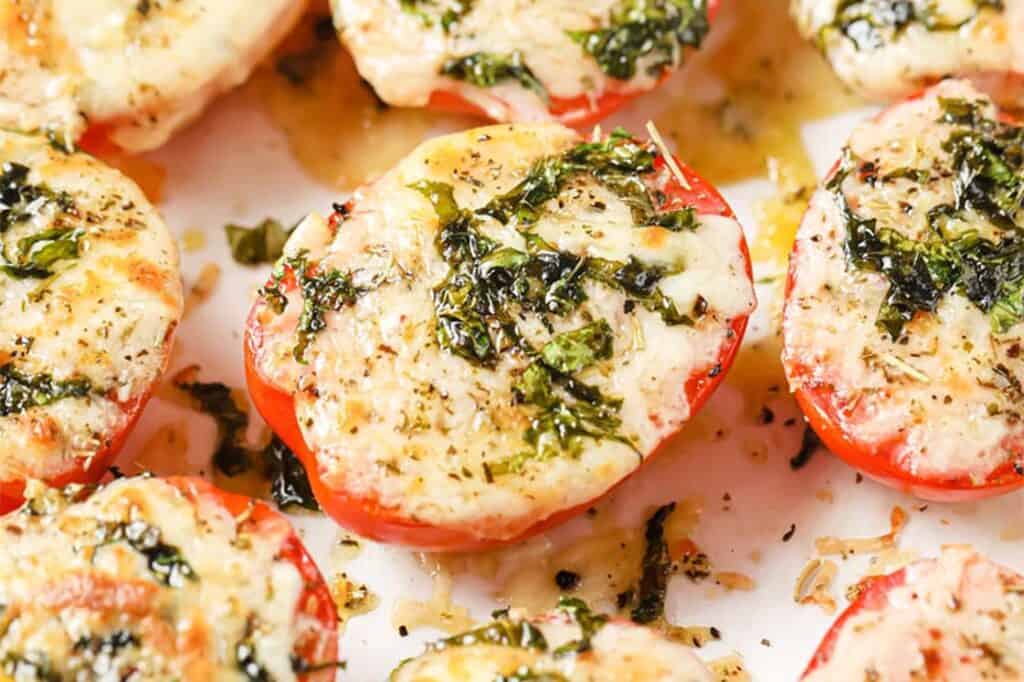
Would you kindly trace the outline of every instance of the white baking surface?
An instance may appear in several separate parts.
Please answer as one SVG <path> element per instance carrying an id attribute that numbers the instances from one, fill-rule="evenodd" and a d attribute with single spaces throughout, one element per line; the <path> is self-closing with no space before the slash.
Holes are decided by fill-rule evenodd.
<path id="1" fill-rule="evenodd" d="M 946 543 L 969 543 L 1007 565 L 1024 569 L 1024 540 L 1001 541 L 1000 533 L 1020 533 L 1023 497 L 1017 493 L 999 499 L 957 506 L 934 504 L 919 512 L 921 502 L 866 480 L 857 484 L 854 470 L 822 451 L 802 471 L 791 471 L 788 460 L 798 449 L 802 426 L 783 427 L 784 420 L 798 415 L 794 404 L 783 395 L 770 404 L 777 418 L 770 428 L 737 417 L 742 406 L 735 388 L 725 385 L 705 407 L 729 428 L 723 440 L 669 443 L 653 463 L 617 492 L 613 507 L 624 522 L 639 523 L 651 505 L 700 496 L 705 512 L 693 538 L 720 570 L 742 571 L 757 581 L 753 592 L 729 592 L 709 581 L 694 586 L 680 575 L 671 581 L 667 617 L 678 625 L 715 625 L 723 639 L 698 651 L 707 660 L 737 652 L 756 681 L 796 680 L 832 618 L 815 606 L 793 603 L 794 581 L 812 552 L 816 536 L 872 536 L 888 532 L 890 510 L 898 503 L 911 514 L 900 546 L 931 557 Z M 245 268 L 233 264 L 221 228 L 227 221 L 254 224 L 268 215 L 288 223 L 313 210 L 326 214 L 342 195 L 309 179 L 291 157 L 285 139 L 248 98 L 236 93 L 219 101 L 202 120 L 150 157 L 168 170 L 161 210 L 178 236 L 191 229 L 206 231 L 207 248 L 183 255 L 185 285 L 193 283 L 203 265 L 216 261 L 224 272 L 212 298 L 194 311 L 181 327 L 172 371 L 190 363 L 202 365 L 201 379 L 243 387 L 242 332 L 253 291 L 265 280 L 269 267 Z M 348 667 L 338 678 L 357 682 L 384 679 L 397 662 L 420 651 L 423 642 L 441 633 L 418 630 L 400 639 L 390 617 L 395 597 L 429 598 L 432 580 L 410 552 L 367 543 L 361 555 L 343 569 L 382 598 L 379 608 L 350 622 L 340 644 Z M 158 473 L 209 471 L 207 463 L 214 436 L 213 422 L 171 403 L 154 399 L 120 459 L 126 471 L 155 430 L 169 422 L 188 422 L 189 461 L 147 463 Z M 861 111 L 806 126 L 804 135 L 819 175 L 828 170 L 851 127 L 870 112 Z M 339 570 L 327 558 L 340 532 L 328 518 L 315 515 L 294 516 L 307 545 L 328 577 Z M 766 179 L 721 188 L 751 236 L 756 232 L 753 203 L 773 191 Z M 482 619 L 499 604 L 488 598 L 488 586 L 474 578 L 457 579 L 454 599 Z M 614 121 L 638 132 L 658 108 L 658 94 L 647 95 Z M 867 556 L 842 561 L 834 590 L 842 609 L 844 588 L 864 575 Z M 747 341 L 761 334 L 775 307 L 769 287 L 760 286 L 761 307 Z M 583 532 L 589 524 L 579 519 L 549 536 L 556 543 Z M 835 502 L 820 501 L 815 492 L 829 488 Z M 796 529 L 788 543 L 781 540 L 792 524 Z M 768 455 L 757 460 L 749 453 L 758 449 Z M 750 559 L 751 552 L 760 552 L 760 562 Z"/>

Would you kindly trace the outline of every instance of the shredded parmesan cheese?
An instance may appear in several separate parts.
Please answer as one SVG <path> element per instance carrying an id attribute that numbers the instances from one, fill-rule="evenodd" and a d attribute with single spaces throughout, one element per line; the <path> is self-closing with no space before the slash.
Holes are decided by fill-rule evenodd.
<path id="1" fill-rule="evenodd" d="M 805 566 L 798 577 L 794 587 L 793 597 L 795 602 L 802 605 L 815 604 L 819 606 L 828 614 L 833 614 L 836 609 L 836 601 L 832 595 L 831 590 L 837 571 L 837 565 L 830 560 L 812 559 Z"/>
<path id="2" fill-rule="evenodd" d="M 899 534 L 907 522 L 908 518 L 907 512 L 897 505 L 892 511 L 890 517 L 891 529 L 889 533 L 880 536 L 865 538 L 854 538 L 846 539 L 829 536 L 820 537 L 815 540 L 815 547 L 818 553 L 823 556 L 840 555 L 844 558 L 856 554 L 876 554 L 895 547 Z"/>
<path id="3" fill-rule="evenodd" d="M 661 152 L 669 169 L 680 184 L 687 190 L 693 189 L 676 162 L 675 158 L 667 146 L 653 121 L 647 121 L 646 128 L 649 135 Z"/>

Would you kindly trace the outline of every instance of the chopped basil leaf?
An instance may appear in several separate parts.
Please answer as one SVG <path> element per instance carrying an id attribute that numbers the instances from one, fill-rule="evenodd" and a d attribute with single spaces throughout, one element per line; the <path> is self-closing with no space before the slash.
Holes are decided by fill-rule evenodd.
<path id="1" fill-rule="evenodd" d="M 242 441 L 249 422 L 248 415 L 238 407 L 233 398 L 231 389 L 222 383 L 182 382 L 175 384 L 178 388 L 188 393 L 199 403 L 201 411 L 214 418 L 217 424 L 218 432 L 217 446 L 213 456 L 213 462 L 217 469 L 228 476 L 236 476 L 249 470 L 252 465 L 251 454 Z"/>
<path id="2" fill-rule="evenodd" d="M 267 218 L 257 225 L 250 228 L 235 224 L 227 224 L 224 229 L 231 251 L 233 259 L 239 264 L 248 265 L 256 265 L 276 262 L 281 256 L 291 230 L 284 228 L 279 221 Z"/>
<path id="3" fill-rule="evenodd" d="M 981 11 L 986 8 L 1002 12 L 1005 8 L 1003 0 L 971 0 L 974 9 L 972 13 L 956 18 L 945 15 L 937 3 L 931 0 L 841 0 L 836 8 L 834 20 L 819 33 L 819 43 L 825 44 L 829 36 L 837 32 L 853 43 L 858 50 L 876 50 L 899 38 L 910 25 L 917 24 L 930 32 L 943 32 L 956 31 L 977 18 Z"/>
<path id="4" fill-rule="evenodd" d="M 11 363 L 0 366 L 0 416 L 4 417 L 21 413 L 31 408 L 45 406 L 62 399 L 86 397 L 93 388 L 89 379 L 79 379 L 59 381 L 47 374 L 31 375 L 25 374 L 14 368 Z"/>
<path id="5" fill-rule="evenodd" d="M 615 194 L 630 207 L 635 224 L 639 226 L 661 226 L 674 231 L 694 229 L 697 225 L 695 211 L 689 207 L 676 211 L 661 213 L 656 210 L 650 192 L 642 177 L 655 173 L 656 150 L 649 144 L 640 144 L 621 128 L 616 130 L 603 142 L 580 143 L 560 155 L 542 158 L 532 165 L 523 181 L 506 193 L 494 199 L 477 212 L 483 215 L 488 215 L 506 224 L 514 219 L 521 224 L 532 224 L 538 220 L 544 203 L 557 197 L 574 178 L 587 174 Z"/>
<path id="6" fill-rule="evenodd" d="M 18 279 L 35 278 L 42 279 L 54 274 L 53 267 L 60 261 L 73 259 L 79 257 L 79 242 L 84 233 L 81 229 L 62 227 L 47 230 L 20 238 L 13 250 L 5 244 L 0 244 L 3 259 L 0 263 L 0 269 L 9 276 Z M 5 162 L 0 173 L 0 236 L 14 227 L 26 223 L 49 206 L 54 206 L 58 212 L 67 213 L 74 209 L 73 201 L 68 193 L 54 191 L 47 186 L 29 183 L 30 168 L 13 162 Z"/>
<path id="7" fill-rule="evenodd" d="M 928 214 L 930 231 L 919 239 L 912 239 L 891 228 L 879 226 L 877 220 L 860 216 L 851 208 L 842 190 L 843 181 L 854 171 L 865 177 L 865 169 L 874 172 L 873 164 L 859 164 L 847 150 L 842 166 L 827 186 L 835 198 L 847 228 L 845 252 L 851 266 L 882 273 L 891 285 L 878 315 L 878 324 L 894 340 L 901 337 L 905 325 L 919 313 L 933 313 L 945 296 L 954 292 L 964 296 L 989 315 L 993 329 L 1001 334 L 1024 318 L 1024 230 L 1020 221 L 1024 205 L 1024 128 L 985 118 L 978 104 L 952 99 L 940 100 L 944 112 L 940 121 L 956 127 L 942 147 L 949 155 L 955 194 L 953 202 L 934 207 Z M 984 238 L 973 225 L 980 219 L 987 219 L 1001 234 L 995 239 Z"/>
<path id="8" fill-rule="evenodd" d="M 599 360 L 605 360 L 612 356 L 613 333 L 609 324 L 604 319 L 575 330 L 557 335 L 541 348 L 541 357 L 546 365 L 557 372 L 564 374 L 571 374 L 589 367 Z"/>
<path id="9" fill-rule="evenodd" d="M 84 231 L 78 229 L 50 229 L 23 238 L 18 241 L 16 253 L 12 258 L 8 253 L 8 262 L 0 267 L 6 274 L 17 279 L 35 278 L 42 279 L 52 276 L 54 272 L 53 268 L 59 261 L 77 259 L 80 254 L 80 241 Z"/>
<path id="10" fill-rule="evenodd" d="M 293 352 L 294 359 L 304 364 L 306 351 L 318 333 L 326 327 L 326 312 L 331 311 L 337 312 L 348 306 L 354 305 L 360 296 L 379 286 L 380 282 L 375 282 L 365 288 L 354 285 L 351 273 L 334 269 L 323 271 L 315 264 L 310 263 L 306 251 L 279 261 L 270 284 L 262 288 L 259 294 L 278 314 L 282 313 L 287 305 L 286 288 L 282 288 L 286 280 L 295 282 L 302 296 L 303 308 L 297 327 L 297 342 Z"/>
<path id="11" fill-rule="evenodd" d="M 528 90 L 533 92 L 544 101 L 548 101 L 548 94 L 544 86 L 523 61 L 522 54 L 518 51 L 503 55 L 487 52 L 479 52 L 449 59 L 442 65 L 440 73 L 445 76 L 483 88 L 488 88 L 507 81 L 515 81 Z"/>
<path id="12" fill-rule="evenodd" d="M 620 80 L 630 80 L 637 74 L 638 62 L 647 61 L 646 73 L 659 77 L 665 70 L 681 64 L 683 47 L 699 47 L 709 30 L 706 0 L 621 0 L 611 9 L 609 26 L 591 31 L 573 31 L 568 34 L 590 55 L 594 57 L 604 74 Z"/>
<path id="13" fill-rule="evenodd" d="M 403 11 L 418 17 L 427 25 L 433 25 L 438 19 L 443 29 L 447 34 L 467 14 L 472 10 L 475 0 L 452 0 L 441 10 L 442 3 L 437 0 L 400 0 L 400 5 Z M 438 8 L 441 12 L 431 11 Z"/>
<path id="14" fill-rule="evenodd" d="M 547 651 L 548 645 L 542 632 L 535 626 L 524 620 L 514 620 L 507 618 L 499 618 L 484 626 L 429 644 L 428 651 L 440 651 L 454 647 L 471 646 L 478 644 L 485 644 L 543 651 Z"/>
<path id="15" fill-rule="evenodd" d="M 580 627 L 581 635 L 579 639 L 568 642 L 560 646 L 552 652 L 555 657 L 559 657 L 583 653 L 592 649 L 592 639 L 604 626 L 609 620 L 607 616 L 593 613 L 585 602 L 578 598 L 561 596 L 558 605 L 558 610 L 570 616 L 576 624 Z"/>

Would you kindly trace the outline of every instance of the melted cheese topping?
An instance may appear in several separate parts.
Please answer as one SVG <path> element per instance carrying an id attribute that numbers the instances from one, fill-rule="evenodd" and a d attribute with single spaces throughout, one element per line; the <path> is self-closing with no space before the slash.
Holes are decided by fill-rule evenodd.
<path id="1" fill-rule="evenodd" d="M 508 459 L 527 448 L 523 435 L 536 408 L 515 402 L 510 387 L 529 362 L 518 353 L 505 352 L 494 369 L 480 368 L 438 346 L 432 292 L 449 272 L 434 243 L 440 222 L 428 199 L 408 185 L 424 179 L 452 183 L 459 206 L 475 209 L 518 183 L 536 159 L 565 150 L 580 140 L 559 126 L 497 126 L 436 138 L 423 145 L 386 176 L 355 194 L 353 213 L 332 236 L 325 220 L 314 216 L 300 226 L 285 249 L 288 254 L 308 250 L 314 262 L 355 273 L 356 282 L 384 281 L 352 306 L 326 315 L 326 326 L 307 351 L 308 364 L 300 365 L 291 358 L 300 303 L 296 292 L 282 316 L 259 303 L 256 313 L 261 326 L 257 362 L 262 374 L 283 390 L 295 394 L 296 416 L 327 486 L 374 499 L 422 522 L 457 526 L 492 537 L 511 538 L 553 513 L 596 498 L 636 468 L 663 439 L 680 428 L 691 414 L 683 388 L 688 378 L 712 370 L 722 346 L 734 337 L 728 323 L 752 310 L 755 298 L 740 247 L 742 231 L 735 219 L 703 215 L 696 230 L 674 232 L 658 227 L 635 227 L 626 204 L 586 176 L 546 205 L 532 231 L 564 251 L 625 261 L 631 254 L 646 263 L 683 268 L 659 283 L 680 311 L 690 311 L 701 295 L 709 311 L 692 326 L 669 326 L 639 304 L 629 313 L 625 295 L 610 288 L 586 284 L 588 299 L 573 315 L 549 318 L 556 333 L 579 328 L 591 320 L 607 320 L 613 332 L 613 357 L 581 372 L 580 379 L 622 400 L 622 432 L 635 440 L 637 451 L 615 440 L 587 440 L 579 459 L 567 455 L 528 463 L 523 473 L 487 477 L 483 464 Z M 523 250 L 522 234 L 487 217 L 481 231 L 500 242 Z M 527 339 L 537 347 L 552 336 L 535 314 L 524 314 L 517 322 Z"/>
<path id="2" fill-rule="evenodd" d="M 915 11 L 929 11 L 947 29 L 929 28 L 921 21 L 914 21 L 891 35 L 884 35 L 879 46 L 861 45 L 834 25 L 842 0 L 792 0 L 792 10 L 802 33 L 821 47 L 842 79 L 855 89 L 868 96 L 881 99 L 894 99 L 911 94 L 923 86 L 949 75 L 955 75 L 972 78 L 1002 100 L 1009 101 L 1020 92 L 1019 74 L 1024 73 L 1024 43 L 1015 37 L 1024 32 L 1024 3 L 1020 0 L 1003 0 L 1004 10 L 973 0 L 914 0 Z M 875 3 L 891 8 L 895 3 Z"/>
<path id="3" fill-rule="evenodd" d="M 312 626 L 297 612 L 305 581 L 293 562 L 279 556 L 292 530 L 285 518 L 275 514 L 254 522 L 232 516 L 208 486 L 192 488 L 189 495 L 159 479 L 137 478 L 113 482 L 82 502 L 62 508 L 54 490 L 32 500 L 24 510 L 6 517 L 0 536 L 0 670 L 16 679 L 52 679 L 41 674 L 36 678 L 17 675 L 19 661 L 25 676 L 27 662 L 38 662 L 60 679 L 167 681 L 240 680 L 265 679 L 245 675 L 238 664 L 238 644 L 250 645 L 253 659 L 276 681 L 296 681 L 290 658 L 300 634 Z M 161 543 L 168 562 L 186 562 L 192 571 L 168 579 L 155 569 L 141 542 L 125 540 L 136 531 Z M 123 646 L 110 645 L 118 637 L 133 641 Z"/>
<path id="4" fill-rule="evenodd" d="M 907 568 L 904 583 L 886 592 L 884 605 L 865 607 L 843 622 L 828 661 L 803 679 L 808 682 L 860 682 L 871 679 L 899 682 L 927 679 L 940 679 L 946 682 L 1004 681 L 1019 680 L 1024 676 L 1024 578 L 963 547 L 946 547 L 939 559 L 916 562 Z"/>
<path id="5" fill-rule="evenodd" d="M 498 679 L 513 679 L 516 672 L 525 669 L 536 675 L 560 675 L 568 682 L 711 682 L 716 678 L 687 647 L 670 641 L 650 629 L 619 621 L 614 621 L 604 625 L 591 641 L 592 649 L 581 655 L 554 656 L 551 652 L 561 646 L 580 638 L 582 630 L 562 613 L 530 621 L 542 632 L 547 644 L 547 651 L 492 644 L 458 645 L 426 654 L 403 664 L 391 677 L 391 682 L 492 682 Z"/>
<path id="6" fill-rule="evenodd" d="M 647 73 L 641 60 L 635 77 L 627 82 L 610 78 L 567 32 L 589 31 L 608 26 L 610 11 L 620 0 L 592 0 L 583 4 L 577 0 L 475 0 L 470 11 L 446 32 L 437 20 L 428 26 L 422 17 L 401 9 L 400 0 L 331 0 L 340 36 L 355 58 L 359 70 L 384 101 L 397 106 L 424 107 L 434 91 L 454 92 L 478 106 L 494 120 L 542 121 L 551 119 L 546 102 L 513 80 L 482 89 L 439 75 L 446 60 L 483 51 L 505 56 L 516 51 L 553 98 L 571 99 L 583 96 L 593 99 L 607 92 L 642 92 L 654 87 L 658 78 Z"/>
<path id="7" fill-rule="evenodd" d="M 848 265 L 844 249 L 848 231 L 835 196 L 825 189 L 818 190 L 800 228 L 791 264 L 794 280 L 784 315 L 785 360 L 791 389 L 826 387 L 841 407 L 841 427 L 860 441 L 876 446 L 895 442 L 895 465 L 921 479 L 969 478 L 978 483 L 1020 455 L 1019 405 L 996 372 L 1000 364 L 1013 376 L 1024 376 L 1024 362 L 1018 351 L 1022 328 L 1018 323 L 1004 334 L 995 334 L 987 314 L 955 291 L 945 295 L 934 314 L 919 314 L 905 328 L 902 339 L 895 341 L 875 324 L 890 284 L 885 275 Z M 877 219 L 878 225 L 919 240 L 929 233 L 928 212 L 935 206 L 953 202 L 955 187 L 949 154 L 941 148 L 955 128 L 937 121 L 943 113 L 939 97 L 986 101 L 978 92 L 964 82 L 947 81 L 930 90 L 925 97 L 898 106 L 854 131 L 848 146 L 857 159 L 874 164 L 879 178 L 899 169 L 928 169 L 932 178 L 924 182 L 904 177 L 869 184 L 851 173 L 841 185 L 851 207 L 862 217 Z M 991 239 L 992 226 L 978 215 L 970 225 Z M 995 108 L 986 103 L 984 111 L 993 117 Z"/>
<path id="8" fill-rule="evenodd" d="M 213 97 L 243 82 L 253 67 L 282 39 L 302 14 L 304 3 L 291 0 L 266 0 L 258 3 L 204 0 L 17 0 L 0 8 L 0 118 L 6 126 L 24 130 L 44 128 L 70 131 L 73 140 L 87 124 L 102 124 L 114 142 L 125 149 L 139 151 L 160 146 L 176 130 L 195 118 Z"/>
<path id="9" fill-rule="evenodd" d="M 60 398 L 48 405 L 13 411 L 0 419 L 0 482 L 31 477 L 50 478 L 83 466 L 90 458 L 108 448 L 118 433 L 126 428 L 137 403 L 144 398 L 167 364 L 172 336 L 182 313 L 182 294 L 176 246 L 164 224 L 133 182 L 87 155 L 57 152 L 41 138 L 0 132 L 0 162 L 28 167 L 27 183 L 66 195 L 67 206 L 53 200 L 38 200 L 25 208 L 27 218 L 10 226 L 0 237 L 6 257 L 17 253 L 19 241 L 53 230 L 79 230 L 77 257 L 56 261 L 51 277 L 16 277 L 0 271 L 0 366 L 10 366 L 26 377 L 49 376 L 58 381 L 88 380 L 91 388 L 85 396 Z"/>

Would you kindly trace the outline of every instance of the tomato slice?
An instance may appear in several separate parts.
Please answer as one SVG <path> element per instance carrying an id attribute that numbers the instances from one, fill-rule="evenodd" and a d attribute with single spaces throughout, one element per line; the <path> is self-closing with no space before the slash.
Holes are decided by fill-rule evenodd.
<path id="1" fill-rule="evenodd" d="M 965 474 L 927 478 L 916 475 L 900 464 L 900 456 L 905 443 L 905 436 L 896 435 L 880 440 L 865 439 L 860 433 L 855 422 L 845 415 L 854 407 L 837 395 L 830 384 L 817 379 L 799 383 L 792 392 L 809 425 L 830 451 L 873 480 L 924 499 L 940 502 L 970 501 L 1000 495 L 1024 487 L 1024 473 L 1010 460 L 992 471 L 984 481 L 978 481 Z M 786 309 L 790 308 L 791 296 L 799 276 L 796 265 L 800 251 L 800 239 L 794 243 L 784 291 Z M 784 362 L 790 382 L 812 376 L 816 369 L 802 362 L 784 357 Z M 1005 448 L 1024 449 L 1024 435 L 1011 436 L 1000 445 Z M 923 88 L 904 100 L 902 105 L 928 97 L 929 88 Z M 1017 125 L 1018 119 L 1006 111 L 999 110 L 997 118 L 1003 122 Z M 894 109 L 889 108 L 875 115 L 871 120 L 880 121 Z M 826 176 L 829 180 L 834 176 L 840 165 L 837 160 Z"/>
<path id="2" fill-rule="evenodd" d="M 834 651 L 837 641 L 843 630 L 846 623 L 856 615 L 864 611 L 877 611 L 886 607 L 889 601 L 889 592 L 895 588 L 902 586 L 906 583 L 906 570 L 902 569 L 892 574 L 870 578 L 862 586 L 858 597 L 841 615 L 831 627 L 817 649 L 802 676 L 806 677 L 829 661 Z"/>
<path id="3" fill-rule="evenodd" d="M 843 668 L 842 679 L 859 679 L 866 669 L 875 671 L 879 679 L 914 679 L 943 680 L 989 679 L 984 670 L 991 663 L 990 650 L 1016 650 L 1005 624 L 1019 615 L 1018 591 L 1024 577 L 991 561 L 967 546 L 944 546 L 940 558 L 919 560 L 891 574 L 869 578 L 862 582 L 859 594 L 828 630 L 800 678 L 835 679 L 838 671 L 830 669 L 833 659 Z M 977 639 L 973 632 L 975 627 L 986 634 Z M 952 619 L 941 612 L 946 608 L 955 615 Z M 856 619 L 861 615 L 869 616 L 865 622 Z M 985 622 L 976 625 L 974 618 Z M 992 679 L 1004 677 L 997 673 Z M 889 623 L 892 627 L 882 632 Z"/>
<path id="4" fill-rule="evenodd" d="M 516 537 L 502 540 L 494 540 L 462 529 L 428 524 L 406 517 L 396 509 L 383 506 L 376 498 L 354 495 L 346 490 L 328 486 L 321 476 L 317 456 L 306 443 L 297 421 L 293 396 L 278 388 L 265 378 L 257 366 L 256 358 L 262 345 L 262 334 L 254 307 L 247 324 L 244 348 L 247 385 L 254 405 L 274 432 L 288 445 L 304 465 L 314 494 L 324 511 L 341 525 L 366 538 L 436 551 L 474 551 L 515 543 L 560 524 L 590 508 L 597 500 L 609 495 L 627 479 L 620 481 L 602 496 L 573 507 L 561 510 L 534 524 Z M 748 323 L 748 314 L 732 319 L 729 336 L 721 347 L 714 362 L 691 375 L 683 388 L 689 404 L 691 417 L 703 406 L 722 381 L 738 351 Z M 731 209 L 717 190 L 685 165 L 676 160 L 687 182 L 687 188 L 673 176 L 663 189 L 667 199 L 663 209 L 669 211 L 691 205 L 698 213 L 734 217 Z M 741 236 L 739 247 L 743 255 L 747 277 L 752 279 L 752 268 L 748 248 Z M 665 159 L 659 156 L 654 164 L 659 171 L 666 166 Z M 660 446 L 643 462 L 652 459 Z"/>
<path id="5" fill-rule="evenodd" d="M 155 380 L 152 385 L 138 397 L 126 403 L 118 403 L 125 417 L 125 422 L 117 432 L 109 435 L 106 446 L 88 458 L 78 458 L 64 473 L 44 480 L 47 485 L 58 488 L 73 484 L 93 484 L 99 482 L 107 473 L 142 414 L 156 385 Z M 0 516 L 20 507 L 24 501 L 25 479 L 0 481 Z M 169 358 L 173 339 L 173 331 L 165 342 L 162 352 Z"/>
<path id="6" fill-rule="evenodd" d="M 301 660 L 314 667 L 320 664 L 326 667 L 299 676 L 300 682 L 329 682 L 335 679 L 336 669 L 329 664 L 336 662 L 338 653 L 337 611 L 329 590 L 315 563 L 303 545 L 287 518 L 262 501 L 220 490 L 204 480 L 196 477 L 168 477 L 165 481 L 179 489 L 192 502 L 205 498 L 210 498 L 237 517 L 248 511 L 248 515 L 240 527 L 251 533 L 287 528 L 287 535 L 278 557 L 295 566 L 304 580 L 304 590 L 297 601 L 297 613 L 304 617 L 297 622 L 304 628 L 298 639 L 298 645 L 292 653 Z"/>
<path id="7" fill-rule="evenodd" d="M 549 111 L 553 118 L 564 125 L 580 130 L 589 128 L 610 116 L 647 91 L 633 91 L 629 92 L 604 92 L 594 96 L 584 94 L 571 98 L 550 98 Z M 427 107 L 437 111 L 474 116 L 484 119 L 491 119 L 484 109 L 453 91 L 439 90 L 431 94 Z M 708 0 L 708 21 L 712 24 L 719 10 L 721 0 Z M 666 70 L 654 87 L 659 87 L 671 76 L 672 70 Z"/>

